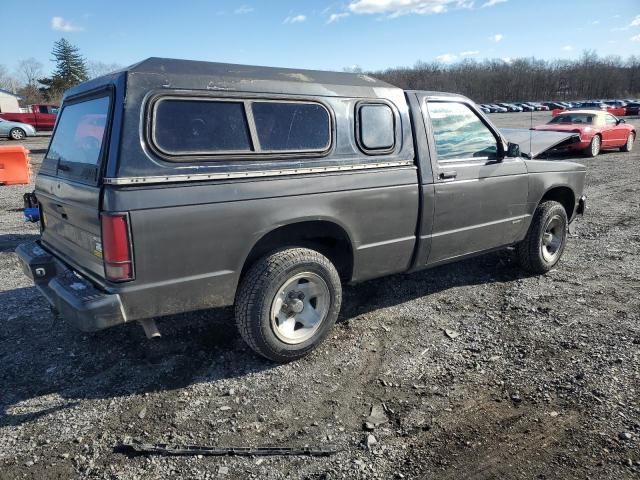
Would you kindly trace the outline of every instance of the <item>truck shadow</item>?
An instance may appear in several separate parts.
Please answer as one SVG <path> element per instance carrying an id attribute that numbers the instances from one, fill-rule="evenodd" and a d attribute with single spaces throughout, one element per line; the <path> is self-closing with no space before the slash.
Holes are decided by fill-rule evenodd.
<path id="1" fill-rule="evenodd" d="M 13 251 L 21 243 L 36 240 L 40 236 L 35 234 L 0 234 L 0 252 Z"/>
<path id="2" fill-rule="evenodd" d="M 157 341 L 146 340 L 139 325 L 125 325 L 93 334 L 83 334 L 64 322 L 55 319 L 35 287 L 25 287 L 0 293 L 0 427 L 21 425 L 56 411 L 74 408 L 82 400 L 105 399 L 163 391 L 173 391 L 198 383 L 209 383 L 214 391 L 218 381 L 242 376 L 279 367 L 253 354 L 236 333 L 231 308 L 171 316 L 158 321 L 163 337 Z M 345 288 L 345 297 L 340 322 L 363 313 L 409 301 L 413 299 L 456 287 L 495 282 L 507 282 L 523 277 L 523 273 L 514 266 L 509 252 L 497 252 L 482 257 L 412 274 L 397 275 Z"/>

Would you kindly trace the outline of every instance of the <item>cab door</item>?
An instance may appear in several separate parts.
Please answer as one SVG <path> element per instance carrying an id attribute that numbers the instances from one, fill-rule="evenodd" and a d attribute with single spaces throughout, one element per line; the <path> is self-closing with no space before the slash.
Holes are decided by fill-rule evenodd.
<path id="1" fill-rule="evenodd" d="M 627 139 L 628 130 L 622 126 L 614 116 L 608 113 L 604 115 L 605 127 L 602 131 L 602 143 L 603 147 L 613 147 L 622 146 L 626 143 Z"/>
<path id="2" fill-rule="evenodd" d="M 529 223 L 529 216 L 527 212 L 528 180 L 526 165 L 521 157 L 509 158 L 504 156 L 502 139 L 486 119 L 469 103 L 456 97 L 451 100 L 439 99 L 432 100 L 424 96 L 422 106 L 429 142 L 433 146 L 432 165 L 434 176 L 435 199 L 431 248 L 427 264 L 431 265 L 441 263 L 472 254 L 511 244 L 521 239 Z"/>

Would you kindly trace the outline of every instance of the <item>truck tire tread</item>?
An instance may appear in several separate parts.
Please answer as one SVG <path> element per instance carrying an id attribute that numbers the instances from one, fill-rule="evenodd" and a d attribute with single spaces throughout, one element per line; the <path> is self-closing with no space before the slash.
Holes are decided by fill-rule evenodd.
<path id="1" fill-rule="evenodd" d="M 559 202 L 553 201 L 545 201 L 537 207 L 525 238 L 516 246 L 516 253 L 518 262 L 523 269 L 529 272 L 537 274 L 543 274 L 550 270 L 561 259 L 566 243 L 566 237 L 561 246 L 561 251 L 557 258 L 552 264 L 548 264 L 542 257 L 540 250 L 540 238 L 544 227 L 549 217 L 555 212 L 561 212 L 565 219 L 565 223 L 568 225 L 567 214 L 563 206 Z"/>
<path id="2" fill-rule="evenodd" d="M 303 248 L 286 248 L 264 256 L 251 266 L 242 280 L 237 292 L 235 304 L 235 317 L 238 330 L 242 338 L 252 350 L 269 359 L 278 362 L 288 362 L 299 358 L 307 354 L 322 342 L 331 329 L 339 313 L 342 296 L 339 274 L 334 266 L 325 256 L 314 250 Z M 331 307 L 323 324 L 317 333 L 300 347 L 292 346 L 288 348 L 284 343 L 276 348 L 274 344 L 274 339 L 266 338 L 262 325 L 264 313 L 265 302 L 271 303 L 271 299 L 266 298 L 267 291 L 272 284 L 282 273 L 305 264 L 314 264 L 324 270 L 326 278 L 332 297 Z"/>

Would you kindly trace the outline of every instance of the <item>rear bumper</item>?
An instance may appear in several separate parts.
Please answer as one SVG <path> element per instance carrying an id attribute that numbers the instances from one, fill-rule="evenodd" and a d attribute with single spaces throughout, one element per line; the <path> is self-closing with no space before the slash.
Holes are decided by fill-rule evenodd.
<path id="1" fill-rule="evenodd" d="M 99 290 L 88 280 L 75 272 L 47 251 L 37 241 L 20 244 L 15 251 L 25 274 L 34 281 L 35 285 L 52 306 L 66 319 L 71 322 L 79 329 L 86 332 L 96 331 L 127 322 L 119 294 L 112 294 Z"/>

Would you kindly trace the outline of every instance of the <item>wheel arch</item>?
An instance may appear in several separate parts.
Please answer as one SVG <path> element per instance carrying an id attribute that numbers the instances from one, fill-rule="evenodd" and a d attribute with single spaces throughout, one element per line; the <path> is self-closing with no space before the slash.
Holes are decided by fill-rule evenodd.
<path id="1" fill-rule="evenodd" d="M 539 205 L 546 201 L 558 201 L 564 208 L 568 219 L 571 220 L 575 209 L 576 201 L 576 197 L 575 193 L 571 187 L 564 185 L 558 185 L 550 188 L 545 192 L 538 203 Z"/>
<path id="2" fill-rule="evenodd" d="M 352 279 L 354 264 L 354 250 L 352 240 L 346 229 L 334 221 L 323 219 L 297 221 L 278 226 L 262 235 L 254 244 L 245 258 L 240 275 L 241 280 L 251 265 L 264 255 L 285 247 L 307 247 L 318 251 L 330 259 L 339 273 L 342 281 L 347 282 Z"/>

